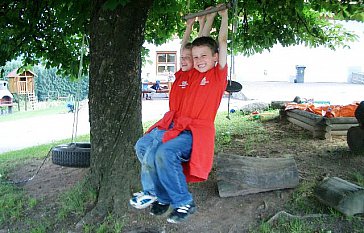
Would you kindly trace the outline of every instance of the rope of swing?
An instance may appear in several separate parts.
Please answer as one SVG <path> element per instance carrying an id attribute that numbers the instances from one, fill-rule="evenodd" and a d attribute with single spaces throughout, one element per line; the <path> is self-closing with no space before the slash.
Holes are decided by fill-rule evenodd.
<path id="1" fill-rule="evenodd" d="M 82 42 L 80 57 L 79 69 L 78 73 L 77 82 L 78 82 L 77 86 L 77 90 L 75 98 L 75 104 L 73 120 L 72 133 L 72 143 L 75 143 L 76 135 L 77 137 L 78 122 L 78 118 L 80 103 L 80 96 L 81 84 L 81 80 L 83 68 L 83 57 L 86 49 L 85 48 L 85 35 L 83 35 Z"/>
<path id="2" fill-rule="evenodd" d="M 231 83 L 232 75 L 235 74 L 235 65 L 234 48 L 234 38 L 236 31 L 236 14 L 237 2 L 236 0 L 232 0 L 233 20 L 232 18 L 232 28 L 231 45 L 231 54 L 230 58 L 231 62 L 230 68 L 229 79 L 231 85 Z"/>
<path id="3" fill-rule="evenodd" d="M 235 69 L 234 44 L 234 38 L 236 30 L 236 14 L 237 2 L 236 0 L 232 0 L 232 8 L 233 12 L 232 25 L 232 31 L 231 40 L 230 53 L 231 51 L 230 58 L 230 63 L 229 77 L 229 81 L 228 85 L 232 85 L 232 75 L 235 74 Z M 230 106 L 231 94 L 229 91 L 228 98 L 228 113 L 227 117 L 230 121 Z"/>

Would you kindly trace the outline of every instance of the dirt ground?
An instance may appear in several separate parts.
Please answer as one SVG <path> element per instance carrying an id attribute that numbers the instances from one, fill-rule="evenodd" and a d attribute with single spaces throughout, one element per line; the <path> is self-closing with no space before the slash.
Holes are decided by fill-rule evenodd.
<path id="1" fill-rule="evenodd" d="M 149 215 L 149 209 L 138 211 L 130 209 L 130 223 L 125 226 L 124 232 L 179 232 L 214 233 L 251 232 L 256 227 L 279 211 L 283 210 L 287 211 L 287 205 L 290 200 L 295 189 L 279 190 L 242 196 L 225 198 L 219 197 L 216 176 L 217 163 L 215 164 L 209 180 L 205 182 L 191 185 L 190 189 L 194 196 L 199 211 L 187 222 L 177 225 L 166 223 L 166 216 L 156 218 Z M 287 122 L 283 122 L 278 119 L 264 123 L 264 127 L 270 132 L 271 143 L 264 143 L 243 154 L 244 138 L 236 134 L 232 145 L 224 149 L 224 153 L 238 154 L 244 156 L 279 157 L 289 154 L 294 156 L 300 175 L 300 182 L 316 182 L 325 177 L 337 176 L 344 179 L 353 180 L 353 174 L 357 172 L 364 175 L 364 156 L 352 155 L 349 151 L 347 146 L 346 137 L 336 137 L 331 141 L 313 139 L 310 133 L 302 130 L 302 129 Z M 44 216 L 51 216 L 55 214 L 58 207 L 56 202 L 58 195 L 71 187 L 87 173 L 88 169 L 67 168 L 54 165 L 48 159 L 36 177 L 24 186 L 27 194 L 40 200 L 42 209 L 37 208 L 27 215 L 35 219 L 40 219 Z M 14 180 L 19 180 L 32 176 L 43 160 L 33 160 L 13 173 L 10 178 Z M 343 221 L 334 223 L 323 223 L 330 232 L 350 232 L 350 223 Z M 58 232 L 66 225 L 54 226 L 54 232 Z M 78 219 L 71 219 L 68 226 L 75 224 Z M 300 212 L 291 214 L 304 215 Z M 318 226 L 317 233 L 322 226 Z"/>

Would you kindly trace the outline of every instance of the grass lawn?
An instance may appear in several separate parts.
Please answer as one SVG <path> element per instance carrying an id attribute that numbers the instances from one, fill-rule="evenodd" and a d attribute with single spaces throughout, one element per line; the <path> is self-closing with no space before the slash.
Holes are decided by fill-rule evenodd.
<path id="1" fill-rule="evenodd" d="M 42 108 L 33 110 L 24 111 L 24 108 L 21 108 L 21 111 L 18 111 L 17 106 L 13 106 L 13 113 L 9 114 L 0 115 L 0 122 L 12 121 L 29 118 L 45 115 L 49 115 L 67 112 L 66 106 L 65 102 L 59 101 L 52 101 L 54 102 L 42 103 L 44 105 Z"/>

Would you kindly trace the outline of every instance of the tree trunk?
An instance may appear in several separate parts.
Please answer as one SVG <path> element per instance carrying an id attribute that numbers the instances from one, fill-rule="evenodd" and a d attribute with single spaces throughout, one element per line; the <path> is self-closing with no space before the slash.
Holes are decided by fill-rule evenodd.
<path id="1" fill-rule="evenodd" d="M 91 166 L 90 180 L 97 192 L 97 201 L 92 215 L 97 215 L 101 217 L 110 212 L 120 216 L 125 212 L 130 194 L 138 189 L 140 184 L 139 173 L 139 163 L 135 155 L 134 146 L 138 138 L 142 135 L 141 106 L 141 49 L 144 42 L 144 30 L 148 12 L 153 0 L 131 1 L 124 6 L 119 5 L 115 10 L 108 10 L 103 8 L 104 0 L 93 0 L 92 5 L 91 22 L 90 55 L 91 61 L 90 66 L 89 101 L 91 149 Z"/>

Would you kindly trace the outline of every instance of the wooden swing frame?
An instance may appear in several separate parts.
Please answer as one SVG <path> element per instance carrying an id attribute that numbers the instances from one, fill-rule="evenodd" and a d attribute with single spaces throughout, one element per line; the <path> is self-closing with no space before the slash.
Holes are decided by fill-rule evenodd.
<path id="1" fill-rule="evenodd" d="M 186 20 L 194 18 L 216 12 L 231 8 L 232 4 L 230 2 L 225 4 L 224 4 L 218 7 L 211 7 L 210 9 L 206 9 L 198 12 L 189 14 L 184 16 L 183 18 Z"/>

